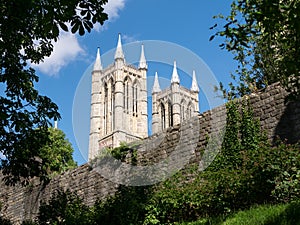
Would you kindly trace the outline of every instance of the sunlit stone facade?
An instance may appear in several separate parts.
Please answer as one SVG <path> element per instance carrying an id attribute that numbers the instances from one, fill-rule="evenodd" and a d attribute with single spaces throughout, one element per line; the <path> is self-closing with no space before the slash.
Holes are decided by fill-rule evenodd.
<path id="1" fill-rule="evenodd" d="M 114 147 L 119 146 L 120 142 L 130 142 L 148 137 L 147 91 L 147 64 L 144 51 L 144 47 L 142 44 L 140 59 L 138 67 L 126 63 L 122 47 L 121 38 L 120 33 L 113 63 L 106 68 L 102 68 L 101 58 L 99 48 L 98 51 L 92 73 L 91 104 L 90 130 L 89 143 L 89 160 L 93 159 L 105 147 Z M 199 91 L 194 71 L 193 76 L 192 87 L 189 89 L 180 86 L 180 80 L 177 71 L 176 63 L 175 61 L 170 88 L 164 90 L 160 90 L 157 73 L 155 76 L 155 81 L 152 90 L 152 133 L 160 132 L 165 129 L 179 123 L 183 120 L 195 115 L 199 110 L 199 104 L 198 95 Z"/>

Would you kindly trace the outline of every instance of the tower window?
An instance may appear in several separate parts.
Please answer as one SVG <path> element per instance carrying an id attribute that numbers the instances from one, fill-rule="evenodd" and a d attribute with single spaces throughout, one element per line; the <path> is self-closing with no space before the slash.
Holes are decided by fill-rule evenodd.
<path id="1" fill-rule="evenodd" d="M 104 106 L 103 110 L 104 126 L 104 133 L 107 134 L 108 130 L 107 132 L 108 118 L 108 103 L 107 105 L 108 101 L 108 88 L 106 83 L 104 83 Z"/>
<path id="2" fill-rule="evenodd" d="M 168 113 L 169 119 L 168 117 L 169 121 L 169 127 L 172 127 L 173 125 L 173 109 L 172 104 L 169 100 L 168 105 Z"/>
<path id="3" fill-rule="evenodd" d="M 160 104 L 161 112 L 161 123 L 162 127 L 161 127 L 163 131 L 166 127 L 166 123 L 165 112 L 165 107 L 163 103 Z"/>
<path id="4" fill-rule="evenodd" d="M 126 113 L 129 113 L 129 101 L 130 97 L 129 96 L 130 80 L 129 81 L 128 77 L 126 77 L 123 84 L 124 90 L 124 97 L 123 101 L 124 109 Z"/>
<path id="5" fill-rule="evenodd" d="M 194 108 L 192 103 L 191 102 L 188 106 L 187 113 L 187 117 L 190 118 L 191 118 L 193 114 Z"/>
<path id="6" fill-rule="evenodd" d="M 132 97 L 133 95 L 132 103 L 133 115 L 136 115 L 137 117 L 138 113 L 138 95 L 137 97 L 138 93 L 138 87 L 137 82 L 135 82 L 132 87 Z"/>
<path id="7" fill-rule="evenodd" d="M 115 86 L 113 80 L 111 80 L 111 129 L 114 130 L 114 114 L 115 116 L 114 112 L 115 98 Z"/>
<path id="8" fill-rule="evenodd" d="M 181 102 L 180 111 L 180 115 L 181 121 L 185 120 L 186 115 L 184 114 L 186 113 L 185 110 L 186 110 L 185 107 L 186 104 L 184 100 L 182 101 Z"/>

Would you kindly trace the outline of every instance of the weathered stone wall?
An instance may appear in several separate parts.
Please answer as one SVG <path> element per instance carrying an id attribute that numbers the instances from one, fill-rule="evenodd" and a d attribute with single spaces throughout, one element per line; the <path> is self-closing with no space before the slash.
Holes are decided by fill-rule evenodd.
<path id="1" fill-rule="evenodd" d="M 47 201 L 55 191 L 60 189 L 65 191 L 69 190 L 76 193 L 83 198 L 85 203 L 90 206 L 94 204 L 97 199 L 105 197 L 114 194 L 118 187 L 119 186 L 106 179 L 96 172 L 91 170 L 92 169 L 86 164 L 72 170 L 68 171 L 60 175 L 53 178 L 48 185 L 44 186 L 39 184 L 38 180 L 29 186 L 23 187 L 17 185 L 13 187 L 5 186 L 1 181 L 0 186 L 0 201 L 2 204 L 2 215 L 10 219 L 15 223 L 28 219 L 31 219 L 37 216 L 39 206 L 42 201 Z"/>
<path id="2" fill-rule="evenodd" d="M 286 140 L 290 143 L 294 143 L 300 140 L 300 101 L 290 102 L 286 100 L 287 92 L 277 83 L 276 83 L 266 88 L 266 90 L 256 95 L 251 95 L 250 101 L 254 110 L 254 115 L 259 118 L 262 129 L 266 131 L 270 140 L 275 142 L 278 137 L 282 140 Z"/>
<path id="3" fill-rule="evenodd" d="M 0 201 L 2 204 L 2 209 L 1 213 L 14 222 L 18 222 L 27 219 L 34 218 L 37 214 L 40 203 L 49 199 L 54 190 L 60 189 L 74 191 L 81 197 L 82 197 L 87 205 L 93 205 L 98 198 L 103 198 L 109 195 L 113 195 L 118 188 L 118 184 L 112 182 L 93 170 L 87 164 L 62 174 L 52 179 L 48 185 L 42 186 L 37 182 L 27 187 L 22 187 L 18 186 L 12 187 L 8 187 L 0 182 Z M 226 120 L 226 110 L 224 105 L 216 108 L 199 115 L 199 135 L 193 135 L 189 136 L 191 132 L 184 132 L 184 128 L 189 128 L 191 122 L 178 125 L 162 134 L 162 141 L 157 144 L 155 141 L 159 134 L 149 137 L 147 140 L 149 144 L 147 148 L 139 148 L 137 157 L 139 165 L 146 165 L 158 163 L 172 155 L 177 146 L 181 143 L 184 148 L 196 142 L 196 148 L 186 151 L 179 151 L 177 158 L 171 160 L 179 160 L 187 157 L 190 163 L 197 163 L 201 160 L 200 153 L 207 145 L 209 136 L 215 134 L 215 137 L 219 136 L 221 129 L 224 125 Z M 288 138 L 291 143 L 300 140 L 300 102 L 285 103 L 285 99 L 287 94 L 278 84 L 270 85 L 264 92 L 251 95 L 250 100 L 254 109 L 254 114 L 260 121 L 262 128 L 266 131 L 268 136 L 271 140 L 275 140 L 276 136 L 284 139 Z M 192 123 L 197 123 L 197 120 Z"/>
<path id="4" fill-rule="evenodd" d="M 274 142 L 279 138 L 282 140 L 287 140 L 290 144 L 300 140 L 300 101 L 296 102 L 290 102 L 286 101 L 287 93 L 278 83 L 274 84 L 269 86 L 261 92 L 247 96 L 253 108 L 254 116 L 259 120 L 262 130 L 265 131 L 269 139 Z M 202 113 L 204 114 L 199 115 L 199 137 L 197 141 L 197 147 L 191 154 L 190 159 L 190 163 L 201 161 L 200 152 L 207 148 L 208 140 L 216 138 L 222 138 L 221 136 L 226 124 L 226 108 L 224 105 Z M 164 140 L 157 148 L 150 148 L 145 151 L 139 152 L 139 161 L 141 165 L 146 165 L 150 163 L 156 163 L 170 156 L 170 155 L 178 144 L 181 135 L 182 127 L 178 125 L 166 131 Z M 155 135 L 148 138 L 148 140 L 155 139 Z M 241 99 L 236 100 L 241 102 Z"/>

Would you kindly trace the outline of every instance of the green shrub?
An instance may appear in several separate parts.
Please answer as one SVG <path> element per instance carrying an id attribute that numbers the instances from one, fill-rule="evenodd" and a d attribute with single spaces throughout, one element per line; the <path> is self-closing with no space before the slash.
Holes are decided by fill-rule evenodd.
<path id="1" fill-rule="evenodd" d="M 169 224 L 181 221 L 192 221 L 198 218 L 203 218 L 214 217 L 222 215 L 229 215 L 236 211 L 249 208 L 254 205 L 260 204 L 282 202 L 289 202 L 293 200 L 299 199 L 299 171 L 300 167 L 299 150 L 299 145 L 287 145 L 283 143 L 277 146 L 272 147 L 266 137 L 260 130 L 260 126 L 257 120 L 253 119 L 253 112 L 248 102 L 244 101 L 239 109 L 237 102 L 229 102 L 227 105 L 227 125 L 222 149 L 213 162 L 205 171 L 200 173 L 197 169 L 193 168 L 188 174 L 194 174 L 194 179 L 188 182 L 185 175 L 187 168 L 165 181 L 157 185 L 156 189 L 146 208 L 147 212 L 144 224 Z"/>
<path id="2" fill-rule="evenodd" d="M 100 160 L 106 157 L 113 157 L 116 159 L 121 161 L 122 162 L 131 163 L 129 164 L 136 165 L 137 163 L 137 147 L 139 143 L 138 142 L 134 143 L 131 143 L 130 145 L 124 142 L 122 142 L 121 141 L 120 146 L 113 148 L 106 147 L 108 148 L 103 148 L 97 156 L 89 162 L 90 166 L 93 167 L 98 166 L 98 162 L 99 158 Z"/>
<path id="3" fill-rule="evenodd" d="M 57 224 L 66 225 L 75 225 L 79 223 L 83 225 L 86 224 L 88 225 L 93 224 L 93 213 L 90 208 L 83 204 L 83 200 L 78 197 L 76 193 L 71 193 L 73 192 L 67 191 L 57 190 L 50 199 L 48 203 L 42 203 L 39 209 L 38 222 L 41 225 L 48 224 L 59 225 Z"/>
<path id="4" fill-rule="evenodd" d="M 12 222 L 11 224 L 10 220 L 0 217 L 0 225 L 12 225 Z"/>
<path id="5" fill-rule="evenodd" d="M 277 175 L 270 182 L 274 184 L 275 186 L 274 190 L 272 190 L 272 196 L 275 197 L 278 202 L 288 202 L 300 199 L 300 150 L 299 152 L 300 146 L 297 144 L 292 145 L 281 143 L 278 147 L 273 150 L 277 151 L 278 158 L 273 160 L 277 162 L 271 165 L 271 171 Z"/>
<path id="6" fill-rule="evenodd" d="M 142 224 L 145 216 L 145 205 L 148 200 L 149 196 L 151 196 L 152 188 L 150 187 L 134 187 L 120 186 L 118 191 L 115 196 L 108 198 L 105 202 L 97 201 L 94 207 L 95 220 L 96 224 L 119 225 L 128 225 L 132 224 L 135 225 Z"/>

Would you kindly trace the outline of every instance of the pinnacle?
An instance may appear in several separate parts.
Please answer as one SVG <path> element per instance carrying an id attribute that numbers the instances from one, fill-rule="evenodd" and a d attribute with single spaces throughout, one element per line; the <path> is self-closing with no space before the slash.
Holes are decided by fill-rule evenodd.
<path id="1" fill-rule="evenodd" d="M 144 52 L 144 46 L 142 43 L 141 48 L 141 52 L 139 64 L 139 69 L 147 69 L 147 67 L 148 69 L 147 64 Z"/>
<path id="2" fill-rule="evenodd" d="M 122 47 L 121 38 L 121 34 L 119 33 L 118 37 L 118 41 L 117 48 L 115 53 L 115 57 L 113 58 L 118 59 L 124 59 L 124 55 Z"/>
<path id="3" fill-rule="evenodd" d="M 156 71 L 155 75 L 154 82 L 152 90 L 152 93 L 157 93 L 161 91 L 158 79 L 158 74 Z"/>
<path id="4" fill-rule="evenodd" d="M 174 61 L 173 71 L 171 81 L 171 83 L 178 83 L 179 85 L 180 81 L 179 76 L 177 70 L 176 61 Z"/>
<path id="5" fill-rule="evenodd" d="M 98 46 L 96 60 L 95 61 L 93 70 L 95 71 L 96 70 L 102 70 L 102 67 L 100 55 L 100 49 Z"/>
<path id="6" fill-rule="evenodd" d="M 194 69 L 193 71 L 193 76 L 192 80 L 191 91 L 195 92 L 199 92 L 199 88 L 197 82 L 195 71 Z"/>

